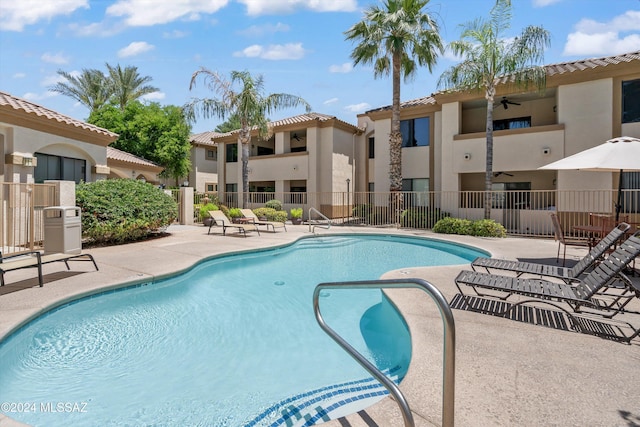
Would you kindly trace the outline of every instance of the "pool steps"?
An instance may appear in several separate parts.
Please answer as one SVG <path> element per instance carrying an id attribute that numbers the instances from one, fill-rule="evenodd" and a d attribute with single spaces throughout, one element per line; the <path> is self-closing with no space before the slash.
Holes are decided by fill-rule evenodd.
<path id="1" fill-rule="evenodd" d="M 247 427 L 267 426 L 272 427 L 304 427 L 311 426 L 317 423 L 335 419 L 362 408 L 362 400 L 371 399 L 378 401 L 380 397 L 388 395 L 388 391 L 378 382 L 373 377 L 362 379 L 329 386 L 313 390 L 290 397 L 275 404 L 265 410 L 245 425 Z M 401 367 L 396 367 L 392 369 L 384 371 L 387 376 L 397 383 L 402 379 L 395 374 Z M 347 410 L 346 407 L 355 402 L 359 403 L 354 410 Z"/>

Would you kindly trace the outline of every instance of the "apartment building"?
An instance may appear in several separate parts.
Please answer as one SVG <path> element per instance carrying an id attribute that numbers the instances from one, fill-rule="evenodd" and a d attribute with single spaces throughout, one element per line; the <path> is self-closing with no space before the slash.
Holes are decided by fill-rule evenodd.
<path id="1" fill-rule="evenodd" d="M 217 143 L 213 142 L 214 138 L 224 136 L 220 133 L 211 131 L 192 135 L 190 136 L 191 148 L 190 157 L 192 168 L 187 179 L 189 186 L 193 187 L 196 192 L 201 192 L 212 193 L 218 191 L 218 150 Z"/>
<path id="2" fill-rule="evenodd" d="M 547 65 L 546 89 L 542 92 L 518 90 L 506 76 L 498 83 L 494 107 L 493 184 L 495 190 L 610 190 L 618 187 L 619 172 L 597 172 L 537 170 L 542 166 L 597 145 L 617 136 L 640 137 L 640 51 L 626 54 Z M 403 188 L 407 191 L 483 191 L 485 186 L 486 128 L 486 101 L 483 93 L 440 92 L 431 96 L 404 102 L 401 113 L 403 139 L 402 160 Z M 386 106 L 358 115 L 358 126 L 367 130 L 359 139 L 357 161 L 366 166 L 358 170 L 356 184 L 357 191 L 388 191 L 388 140 L 391 118 L 391 106 Z M 637 171 L 623 174 L 624 188 L 640 188 Z M 555 209 L 557 200 L 547 200 L 544 206 L 531 206 L 531 200 L 518 200 L 526 207 L 533 209 Z M 608 211 L 614 200 L 598 200 L 599 206 L 583 207 L 597 211 Z M 495 211 L 495 219 L 502 221 L 504 212 L 499 209 Z M 575 209 L 565 204 L 562 209 Z M 449 206 L 453 210 L 460 206 Z"/>
<path id="3" fill-rule="evenodd" d="M 357 127 L 332 116 L 316 113 L 306 113 L 270 123 L 271 135 L 268 139 L 259 139 L 257 129 L 251 130 L 250 154 L 248 162 L 249 174 L 249 190 L 252 194 L 252 203 L 260 204 L 272 198 L 277 198 L 291 207 L 306 204 L 307 193 L 321 193 L 348 192 L 356 173 L 355 153 L 358 135 L 363 131 Z M 242 201 L 242 166 L 240 157 L 242 149 L 238 140 L 238 130 L 226 134 L 213 136 L 212 141 L 217 144 L 218 163 L 217 167 L 219 192 L 227 194 L 237 194 Z M 320 202 L 325 213 L 335 214 L 332 201 Z"/>

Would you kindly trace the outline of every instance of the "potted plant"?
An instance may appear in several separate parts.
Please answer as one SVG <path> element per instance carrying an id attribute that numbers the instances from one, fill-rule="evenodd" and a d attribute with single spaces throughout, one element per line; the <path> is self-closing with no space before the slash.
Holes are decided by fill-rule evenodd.
<path id="1" fill-rule="evenodd" d="M 216 205 L 212 203 L 208 203 L 201 206 L 199 210 L 200 216 L 201 220 L 202 218 L 203 225 L 209 227 L 213 221 L 208 212 L 220 209 Z"/>
<path id="2" fill-rule="evenodd" d="M 290 211 L 290 215 L 292 223 L 292 224 L 297 225 L 301 224 L 302 223 L 302 219 L 303 209 L 301 208 L 292 208 Z"/>
<path id="3" fill-rule="evenodd" d="M 240 208 L 230 208 L 227 215 L 234 223 L 237 222 L 237 219 L 242 217 L 243 216 L 241 212 Z"/>

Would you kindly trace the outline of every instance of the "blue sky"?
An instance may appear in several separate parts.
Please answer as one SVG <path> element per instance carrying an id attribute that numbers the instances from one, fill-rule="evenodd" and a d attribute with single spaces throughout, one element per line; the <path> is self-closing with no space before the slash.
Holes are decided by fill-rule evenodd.
<path id="1" fill-rule="evenodd" d="M 78 119 L 85 120 L 89 111 L 70 98 L 48 91 L 59 79 L 58 70 L 74 73 L 86 68 L 106 69 L 106 64 L 137 67 L 140 75 L 153 77 L 152 84 L 160 90 L 146 98 L 163 104 L 184 105 L 192 96 L 211 97 L 216 95 L 205 89 L 201 80 L 195 90 L 189 91 L 190 76 L 202 66 L 227 76 L 231 70 L 246 70 L 265 79 L 265 94 L 282 92 L 301 96 L 311 104 L 313 111 L 333 115 L 354 125 L 360 112 L 391 104 L 391 83 L 389 77 L 374 79 L 371 68 L 360 65 L 354 68 L 350 59 L 353 43 L 345 41 L 344 31 L 362 19 L 363 8 L 382 3 L 375 0 L 1 0 L 0 5 L 0 89 Z M 512 37 L 529 25 L 541 25 L 552 33 L 552 44 L 544 55 L 547 64 L 640 50 L 640 0 L 513 0 Z M 461 24 L 487 15 L 495 0 L 431 0 L 427 9 L 439 22 L 443 39 L 448 42 L 459 38 Z M 445 54 L 431 73 L 425 68 L 419 69 L 414 79 L 401 87 L 402 101 L 429 95 L 437 90 L 436 82 L 442 72 L 455 63 L 455 58 Z M 199 119 L 192 127 L 194 133 L 213 130 L 223 119 Z M 301 113 L 302 109 L 277 111 L 270 118 L 275 120 Z"/>

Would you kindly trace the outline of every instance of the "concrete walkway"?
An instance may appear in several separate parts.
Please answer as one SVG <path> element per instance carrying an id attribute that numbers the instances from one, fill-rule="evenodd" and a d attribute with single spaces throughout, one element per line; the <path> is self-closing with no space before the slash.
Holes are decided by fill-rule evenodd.
<path id="1" fill-rule="evenodd" d="M 557 327 L 546 327 L 519 320 L 512 320 L 462 309 L 454 309 L 456 342 L 455 423 L 460 426 L 638 426 L 640 422 L 640 340 L 636 338 L 630 345 Z M 38 288 L 34 270 L 23 270 L 6 274 L 7 286 L 0 288 L 0 339 L 49 308 L 97 291 L 129 284 L 148 282 L 188 269 L 205 258 L 219 254 L 288 244 L 309 233 L 308 226 L 287 226 L 288 232 L 250 234 L 245 238 L 238 236 L 207 235 L 207 227 L 171 226 L 168 237 L 132 244 L 85 250 L 94 255 L 100 270 L 95 272 L 90 263 L 75 262 L 68 273 L 63 263 L 44 265 L 45 287 Z M 414 348 L 410 370 L 400 387 L 408 398 L 417 427 L 441 425 L 442 389 L 442 354 L 443 328 L 438 311 L 428 296 L 417 290 L 386 291 L 403 314 L 410 328 Z M 514 238 L 500 239 L 437 235 L 429 232 L 380 229 L 334 227 L 329 230 L 315 230 L 319 234 L 362 232 L 426 236 L 467 244 L 488 250 L 497 258 L 555 260 L 557 244 L 550 240 Z M 455 307 L 457 291 L 453 279 L 464 266 L 420 267 L 389 272 L 382 278 L 422 278 L 435 285 Z M 329 422 L 327 426 L 402 426 L 402 418 L 396 404 L 388 398 L 366 410 L 341 420 Z M 567 260 L 577 260 L 586 253 L 586 248 L 568 247 Z M 0 414 L 0 427 L 22 425 Z M 640 311 L 640 301 L 633 301 L 634 308 Z M 640 324 L 640 315 L 630 321 Z"/>

